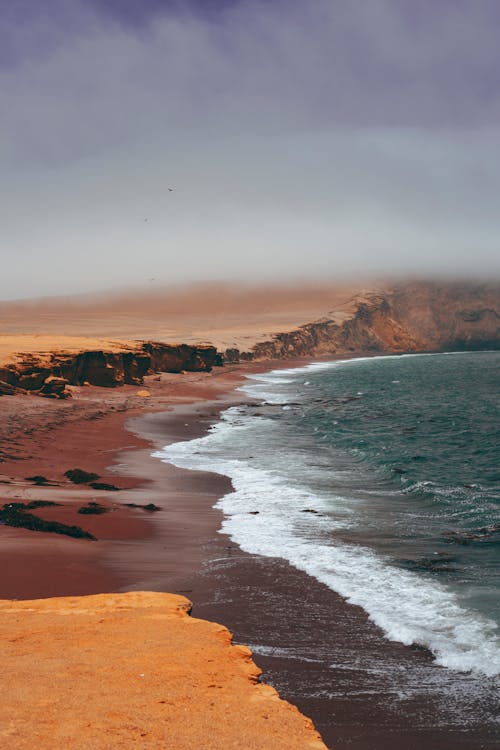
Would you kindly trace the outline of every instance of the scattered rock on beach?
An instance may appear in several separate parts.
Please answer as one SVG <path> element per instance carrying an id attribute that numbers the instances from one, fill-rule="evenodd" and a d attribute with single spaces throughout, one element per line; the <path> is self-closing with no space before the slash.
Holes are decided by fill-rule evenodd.
<path id="1" fill-rule="evenodd" d="M 42 475 L 35 475 L 30 477 L 25 477 L 26 481 L 32 481 L 35 485 L 39 486 L 43 486 L 49 484 L 49 480 L 45 477 Z"/>
<path id="2" fill-rule="evenodd" d="M 6 504 L 2 507 L 18 510 L 30 510 L 39 508 L 48 507 L 60 506 L 62 504 L 52 501 L 37 500 L 26 503 L 19 503 L 15 502 Z"/>
<path id="3" fill-rule="evenodd" d="M 99 475 L 95 473 L 91 472 L 87 472 L 78 468 L 74 468 L 76 469 L 67 470 L 64 474 L 70 481 L 76 484 L 86 484 L 94 481 L 99 479 Z"/>
<path id="4" fill-rule="evenodd" d="M 121 489 L 120 488 L 112 484 L 101 482 L 95 482 L 93 481 L 89 483 L 90 487 L 96 490 L 109 491 L 118 491 Z"/>
<path id="5" fill-rule="evenodd" d="M 126 503 L 125 506 L 128 507 L 141 509 L 145 510 L 149 512 L 154 512 L 162 510 L 162 508 L 152 503 L 146 504 L 148 505 L 144 505 L 133 503 Z"/>
<path id="6" fill-rule="evenodd" d="M 78 514 L 87 515 L 99 515 L 104 514 L 109 512 L 109 508 L 108 508 L 95 502 L 90 502 L 85 506 L 83 506 L 77 510 Z"/>
<path id="7" fill-rule="evenodd" d="M 92 540 L 96 539 L 91 533 L 84 530 L 77 526 L 71 526 L 54 521 L 47 521 L 38 517 L 26 511 L 30 509 L 58 504 L 47 501 L 34 501 L 28 504 L 16 503 L 5 504 L 0 510 L 0 524 L 17 528 L 23 528 L 34 531 L 55 533 L 71 537 Z"/>

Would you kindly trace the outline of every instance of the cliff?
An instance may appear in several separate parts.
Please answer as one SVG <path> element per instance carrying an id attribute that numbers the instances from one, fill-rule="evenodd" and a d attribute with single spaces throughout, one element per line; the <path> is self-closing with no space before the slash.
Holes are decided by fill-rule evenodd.
<path id="1" fill-rule="evenodd" d="M 43 396 L 64 398 L 69 394 L 64 386 L 88 384 L 108 387 L 142 383 L 144 376 L 156 372 L 208 372 L 215 366 L 242 361 L 338 355 L 354 352 L 393 353 L 494 348 L 500 348 L 500 284 L 464 282 L 446 283 L 415 281 L 349 295 L 332 287 L 330 306 L 324 287 L 318 297 L 323 314 L 296 327 L 292 321 L 296 317 L 276 317 L 274 335 L 255 335 L 255 328 L 267 313 L 256 308 L 237 328 L 232 327 L 230 313 L 222 312 L 213 319 L 212 340 L 216 340 L 222 329 L 228 337 L 228 324 L 235 344 L 221 353 L 212 345 L 166 343 L 161 341 L 103 341 L 51 335 L 52 346 L 60 341 L 61 349 L 41 351 L 41 342 L 47 338 L 38 334 L 24 337 L 5 334 L 0 340 L 27 340 L 25 352 L 1 359 L 2 347 L 0 345 L 0 395 L 21 392 L 33 392 Z M 195 318 L 198 325 L 205 325 L 197 311 Z"/>
<path id="2" fill-rule="evenodd" d="M 242 352 L 235 348 L 226 350 L 224 357 L 228 362 L 336 354 L 355 352 L 392 353 L 500 348 L 500 285 L 490 284 L 413 282 L 392 287 L 386 290 L 361 295 L 354 300 L 352 313 L 339 321 L 334 315 L 306 324 L 288 332 L 278 333 L 270 340 L 257 343 L 248 351 Z"/>
<path id="3" fill-rule="evenodd" d="M 215 366 L 222 366 L 222 359 L 213 346 L 195 346 L 184 344 L 168 344 L 152 342 L 144 342 L 129 346 L 116 344 L 108 349 L 84 350 L 75 352 L 57 351 L 18 354 L 0 366 L 0 395 L 26 391 L 34 392 L 44 396 L 66 397 L 68 393 L 65 389 L 65 385 L 81 385 L 85 383 L 105 387 L 115 387 L 125 383 L 137 385 L 141 384 L 145 375 L 157 372 L 167 372 L 178 373 L 183 371 L 200 372 L 208 372 Z"/>
<path id="4" fill-rule="evenodd" d="M 188 616 L 190 603 L 183 597 L 171 594 L 132 592 L 128 593 L 21 601 L 0 601 L 0 620 L 3 636 L 0 646 L 4 685 L 3 712 L 0 734 L 4 747 L 41 750 L 66 747 L 72 750 L 122 748 L 174 748 L 178 750 L 236 748 L 248 750 L 327 750 L 311 722 L 293 706 L 280 699 L 274 688 L 258 683 L 259 672 L 247 647 L 231 645 L 231 634 L 224 627 Z"/>

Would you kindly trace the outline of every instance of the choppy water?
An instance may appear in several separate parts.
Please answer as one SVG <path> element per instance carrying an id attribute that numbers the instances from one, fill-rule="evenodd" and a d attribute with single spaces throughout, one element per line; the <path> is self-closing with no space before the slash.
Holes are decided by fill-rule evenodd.
<path id="1" fill-rule="evenodd" d="M 478 352 L 354 359 L 252 376 L 243 390 L 258 403 L 229 409 L 205 438 L 169 446 L 159 456 L 185 468 L 215 471 L 230 476 L 235 490 L 218 503 L 225 515 L 222 531 L 248 552 L 284 558 L 361 607 L 391 640 L 420 644 L 432 650 L 437 663 L 451 669 L 493 675 L 500 673 L 500 439 L 499 352 Z"/>

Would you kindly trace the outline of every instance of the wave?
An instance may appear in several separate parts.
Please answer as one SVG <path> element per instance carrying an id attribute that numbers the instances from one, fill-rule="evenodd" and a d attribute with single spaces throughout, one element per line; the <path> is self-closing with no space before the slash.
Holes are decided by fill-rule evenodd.
<path id="1" fill-rule="evenodd" d="M 171 445 L 154 455 L 181 468 L 216 472 L 231 477 L 234 491 L 222 497 L 216 505 L 224 514 L 221 532 L 226 534 L 246 552 L 271 557 L 280 557 L 328 586 L 351 603 L 362 607 L 374 623 L 380 627 L 388 638 L 406 645 L 419 644 L 432 652 L 438 665 L 462 672 L 474 672 L 489 676 L 500 675 L 500 647 L 496 623 L 478 611 L 463 605 L 454 591 L 436 579 L 396 566 L 390 558 L 364 545 L 351 544 L 341 540 L 338 533 L 352 526 L 351 498 L 310 489 L 309 483 L 300 480 L 304 469 L 288 471 L 285 463 L 296 460 L 294 455 L 284 460 L 288 445 L 279 446 L 276 420 L 256 416 L 244 408 L 233 407 L 223 413 L 219 422 L 203 438 Z M 297 391 L 310 384 L 302 379 L 303 373 L 339 366 L 339 361 L 249 376 L 249 383 L 239 390 L 271 405 L 285 405 L 297 400 Z M 273 461 L 273 448 L 280 449 L 280 460 Z"/>
<path id="2" fill-rule="evenodd" d="M 332 529 L 332 519 L 320 513 L 327 508 L 324 499 L 288 485 L 285 476 L 255 468 L 238 458 L 224 458 L 220 451 L 231 441 L 231 430 L 251 430 L 251 420 L 233 408 L 222 415 L 222 421 L 213 427 L 208 435 L 196 440 L 173 444 L 154 455 L 180 467 L 221 473 L 231 478 L 235 491 L 223 497 L 216 505 L 226 514 L 221 530 L 244 550 L 250 553 L 284 558 L 297 568 L 313 576 L 343 596 L 348 602 L 361 606 L 389 638 L 407 645 L 419 644 L 433 651 L 437 664 L 459 671 L 478 671 L 490 676 L 500 674 L 500 647 L 495 637 L 496 623 L 460 606 L 453 593 L 437 582 L 425 581 L 415 573 L 398 569 L 368 548 L 321 540 L 321 530 Z M 305 509 L 316 510 L 317 514 L 306 516 Z M 337 522 L 338 527 L 347 526 L 347 522 Z"/>

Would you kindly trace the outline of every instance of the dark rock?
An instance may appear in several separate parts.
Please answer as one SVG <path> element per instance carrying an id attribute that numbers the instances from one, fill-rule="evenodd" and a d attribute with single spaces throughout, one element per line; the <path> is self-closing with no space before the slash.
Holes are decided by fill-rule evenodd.
<path id="1" fill-rule="evenodd" d="M 139 385 L 143 383 L 144 376 L 152 372 L 151 357 L 148 353 L 128 352 L 123 355 L 124 367 L 124 378 L 126 383 L 130 384 Z"/>
<path id="2" fill-rule="evenodd" d="M 239 363 L 240 359 L 240 350 L 237 348 L 227 348 L 223 354 L 223 358 L 224 362 L 230 364 L 235 363 Z"/>
<path id="3" fill-rule="evenodd" d="M 202 371 L 209 372 L 215 366 L 223 366 L 223 359 L 221 354 L 217 352 L 216 348 L 208 345 L 204 346 L 194 346 L 183 344 L 167 344 L 155 342 L 144 342 L 143 347 L 144 351 L 150 354 L 151 360 L 151 366 L 155 371 L 179 373 L 185 371 L 192 371 L 197 372 Z"/>
<path id="4" fill-rule="evenodd" d="M 35 484 L 41 486 L 48 484 L 48 482 L 47 478 L 41 475 L 34 475 L 36 476 L 28 477 L 27 476 L 26 481 L 31 481 Z"/>
<path id="5" fill-rule="evenodd" d="M 110 484 L 102 482 L 96 482 L 92 481 L 94 482 L 90 482 L 89 486 L 96 490 L 109 491 L 118 491 L 122 488 L 120 488 L 112 484 Z"/>
<path id="6" fill-rule="evenodd" d="M 5 395 L 15 395 L 17 391 L 16 387 L 4 381 L 0 380 L 0 396 Z"/>
<path id="7" fill-rule="evenodd" d="M 95 502 L 89 502 L 86 506 L 82 506 L 82 507 L 78 509 L 78 513 L 84 515 L 99 515 L 104 514 L 109 512 L 109 509 Z"/>
<path id="8" fill-rule="evenodd" d="M 41 388 L 38 393 L 42 396 L 48 397 L 49 396 L 55 396 L 62 399 L 70 397 L 70 392 L 65 390 L 69 383 L 67 379 L 51 375 L 45 379 Z"/>
<path id="9" fill-rule="evenodd" d="M 10 385 L 16 386 L 20 377 L 20 373 L 15 366 L 9 365 L 4 367 L 0 367 L 0 381 Z"/>
<path id="10" fill-rule="evenodd" d="M 85 484 L 99 479 L 99 475 L 92 472 L 87 472 L 78 468 L 76 468 L 71 470 L 67 470 L 64 474 L 70 481 L 76 484 Z"/>
<path id="11" fill-rule="evenodd" d="M 46 521 L 37 517 L 33 514 L 27 513 L 25 509 L 16 507 L 23 504 L 6 504 L 0 510 L 0 524 L 18 528 L 24 528 L 28 530 L 60 534 L 76 538 L 95 540 L 93 535 L 77 526 L 71 526 L 54 521 Z M 32 504 L 27 504 L 26 508 L 30 507 Z M 43 507 L 39 504 L 34 507 Z M 44 501 L 35 501 L 41 503 Z"/>
<path id="12" fill-rule="evenodd" d="M 20 376 L 18 380 L 18 385 L 23 388 L 29 391 L 36 391 L 42 388 L 45 380 L 50 373 L 48 367 L 40 370 L 32 372 L 29 372 Z"/>
<path id="13" fill-rule="evenodd" d="M 152 503 L 146 504 L 148 505 L 143 506 L 145 511 L 154 512 L 159 511 L 162 509 L 159 507 Z"/>
<path id="14" fill-rule="evenodd" d="M 12 509 L 21 510 L 30 510 L 39 508 L 48 507 L 60 506 L 62 504 L 52 501 L 37 500 L 35 501 L 31 501 L 28 503 L 17 503 L 17 502 L 5 504 L 3 507 Z"/>
<path id="15" fill-rule="evenodd" d="M 142 509 L 151 512 L 160 511 L 162 507 L 159 507 L 151 503 L 147 505 L 143 505 L 134 503 L 126 503 L 125 506 L 128 507 Z"/>
<path id="16" fill-rule="evenodd" d="M 77 372 L 76 374 L 79 384 L 86 382 L 96 386 L 105 387 L 114 387 L 123 385 L 125 377 L 123 353 L 111 353 L 100 351 L 89 351 L 81 354 L 77 355 Z"/>

